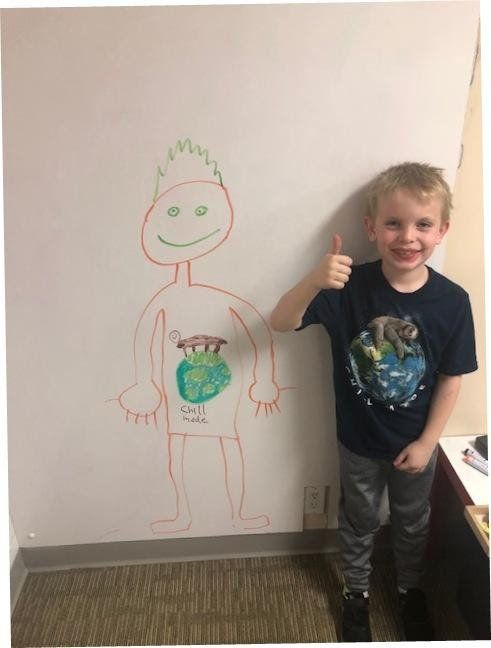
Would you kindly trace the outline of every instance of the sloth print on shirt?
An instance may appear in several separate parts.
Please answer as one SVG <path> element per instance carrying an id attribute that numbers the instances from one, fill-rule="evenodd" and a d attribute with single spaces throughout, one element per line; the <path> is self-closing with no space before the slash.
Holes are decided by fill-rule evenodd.
<path id="1" fill-rule="evenodd" d="M 349 351 L 349 372 L 352 376 L 352 384 L 358 388 L 358 394 L 363 393 L 367 399 L 367 404 L 371 405 L 373 400 L 383 404 L 393 410 L 395 406 L 407 407 L 417 396 L 418 389 L 425 389 L 420 383 L 425 373 L 426 363 L 423 348 L 417 340 L 419 333 L 418 328 L 410 321 L 388 316 L 380 316 L 371 320 L 365 329 L 352 341 Z"/>

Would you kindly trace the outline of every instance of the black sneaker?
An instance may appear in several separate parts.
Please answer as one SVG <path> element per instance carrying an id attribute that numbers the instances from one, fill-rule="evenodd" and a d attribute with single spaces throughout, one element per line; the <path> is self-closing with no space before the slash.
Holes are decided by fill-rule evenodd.
<path id="1" fill-rule="evenodd" d="M 426 598 L 424 592 L 417 588 L 409 588 L 406 593 L 399 595 L 400 599 L 401 613 L 404 633 L 406 641 L 433 641 L 433 630 L 426 603 Z"/>
<path id="2" fill-rule="evenodd" d="M 342 642 L 372 642 L 369 620 L 369 602 L 368 593 L 364 592 L 344 592 L 343 597 L 342 639 Z"/>

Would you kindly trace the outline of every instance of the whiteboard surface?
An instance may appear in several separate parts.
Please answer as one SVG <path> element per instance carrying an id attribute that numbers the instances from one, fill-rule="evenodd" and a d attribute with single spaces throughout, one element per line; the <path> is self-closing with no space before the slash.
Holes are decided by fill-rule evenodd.
<path id="1" fill-rule="evenodd" d="M 152 263 L 141 248 L 141 227 L 156 190 L 157 167 L 164 164 L 169 149 L 186 138 L 206 149 L 218 165 L 233 208 L 233 226 L 222 245 L 192 262 L 192 280 L 233 294 L 258 311 L 248 329 L 259 336 L 258 352 L 268 354 L 263 322 L 282 293 L 299 280 L 329 247 L 333 232 L 342 234 L 345 252 L 359 262 L 375 258 L 361 228 L 364 186 L 381 169 L 404 160 L 427 161 L 444 168 L 452 186 L 460 154 L 460 140 L 478 29 L 478 2 L 426 2 L 419 3 L 4 10 L 2 18 L 9 456 L 11 511 L 19 546 L 42 546 L 156 538 L 151 522 L 175 516 L 175 489 L 168 469 L 169 449 L 162 408 L 156 424 L 128 419 L 115 398 L 134 383 L 133 339 L 137 322 L 149 300 L 175 277 L 175 266 Z M 210 536 L 302 530 L 304 486 L 330 484 L 329 526 L 335 526 L 338 491 L 334 409 L 328 336 L 315 326 L 300 333 L 273 334 L 275 378 L 281 389 L 278 408 L 260 412 L 248 396 L 255 347 L 225 306 L 204 305 L 175 326 L 209 334 L 225 325 L 236 340 L 242 363 L 230 358 L 231 373 L 244 379 L 236 424 L 244 466 L 244 515 L 264 515 L 268 524 L 255 529 L 237 529 L 231 521 L 221 437 L 196 436 L 185 441 L 185 484 L 193 521 L 189 529 L 160 537 Z M 185 302 L 177 294 L 166 303 L 170 313 L 180 313 Z M 432 261 L 438 270 L 443 252 Z"/>

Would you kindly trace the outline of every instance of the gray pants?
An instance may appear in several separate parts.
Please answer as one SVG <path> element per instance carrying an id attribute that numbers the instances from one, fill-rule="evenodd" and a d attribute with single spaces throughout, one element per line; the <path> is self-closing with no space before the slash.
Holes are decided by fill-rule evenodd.
<path id="1" fill-rule="evenodd" d="M 398 586 L 404 589 L 418 586 L 424 570 L 424 559 L 429 529 L 430 506 L 429 498 L 436 465 L 437 452 L 436 449 L 423 472 L 412 474 L 395 469 L 390 460 L 366 458 L 353 453 L 338 442 L 340 463 L 341 494 L 338 517 L 339 525 L 339 537 L 342 559 L 342 568 L 346 587 L 354 592 L 368 590 L 374 537 L 380 526 L 379 507 L 385 484 L 388 488 L 392 542 L 396 565 Z"/>

